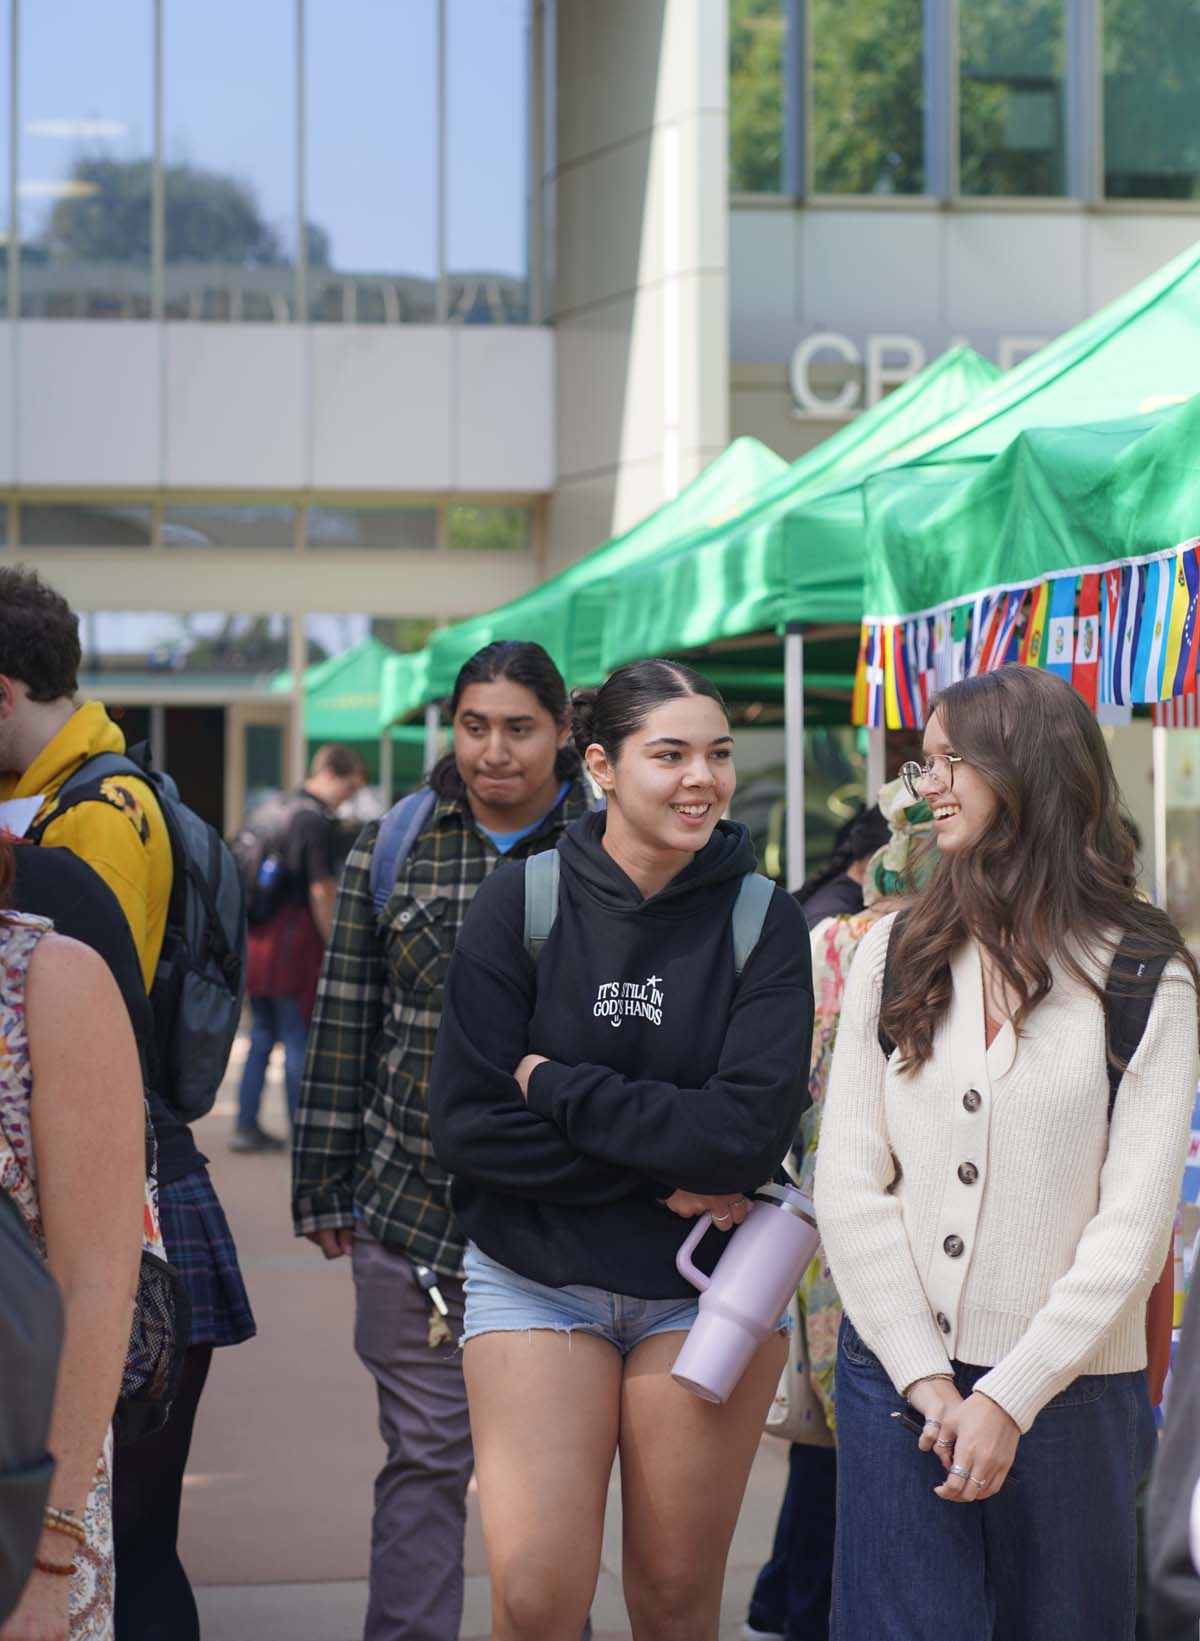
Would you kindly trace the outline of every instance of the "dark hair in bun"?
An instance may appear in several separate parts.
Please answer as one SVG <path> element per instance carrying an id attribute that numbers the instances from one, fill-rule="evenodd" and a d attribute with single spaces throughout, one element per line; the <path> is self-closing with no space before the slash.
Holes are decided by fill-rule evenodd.
<path id="1" fill-rule="evenodd" d="M 511 640 L 496 640 L 479 650 L 464 663 L 457 676 L 448 704 L 448 715 L 453 721 L 467 687 L 475 684 L 495 682 L 506 679 L 529 690 L 543 709 L 560 725 L 568 715 L 566 685 L 550 654 L 537 643 Z M 452 750 L 442 758 L 430 773 L 429 784 L 440 797 L 462 799 L 467 794 Z M 560 781 L 574 779 L 580 774 L 580 760 L 570 743 L 558 752 L 554 773 Z"/>
<path id="2" fill-rule="evenodd" d="M 657 659 L 634 662 L 615 671 L 600 689 L 573 690 L 571 698 L 573 739 L 581 756 L 591 744 L 599 744 L 611 762 L 617 762 L 623 742 L 639 729 L 651 712 L 670 700 L 698 696 L 713 700 L 727 716 L 728 709 L 717 687 L 691 668 L 674 661 Z"/>

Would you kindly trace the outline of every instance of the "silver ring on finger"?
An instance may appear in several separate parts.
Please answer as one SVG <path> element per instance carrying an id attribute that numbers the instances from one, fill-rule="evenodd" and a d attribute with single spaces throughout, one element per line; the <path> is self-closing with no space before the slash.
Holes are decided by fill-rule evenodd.
<path id="1" fill-rule="evenodd" d="M 986 1490 L 989 1484 L 988 1481 L 972 1475 L 969 1478 L 973 1485 L 982 1490 Z"/>
<path id="2" fill-rule="evenodd" d="M 715 1222 L 719 1224 L 728 1223 L 732 1217 L 731 1213 L 715 1214 L 712 1216 Z"/>
<path id="3" fill-rule="evenodd" d="M 940 1430 L 942 1421 L 932 1418 L 928 1418 L 924 1420 L 924 1428 L 932 1428 Z"/>
<path id="4" fill-rule="evenodd" d="M 957 1464 L 951 1466 L 948 1474 L 970 1480 L 974 1480 L 968 1468 Z"/>
<path id="5" fill-rule="evenodd" d="M 940 1438 L 934 1441 L 934 1447 L 940 1449 L 953 1449 L 955 1444 L 953 1440 L 944 1438 Z"/>

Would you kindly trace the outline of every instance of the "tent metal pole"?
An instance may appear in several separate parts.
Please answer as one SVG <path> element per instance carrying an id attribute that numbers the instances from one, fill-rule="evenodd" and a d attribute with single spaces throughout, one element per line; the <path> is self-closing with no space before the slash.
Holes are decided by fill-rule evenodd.
<path id="1" fill-rule="evenodd" d="M 291 672 L 291 688 L 286 763 L 288 784 L 294 788 L 302 785 L 307 774 L 306 692 L 307 638 L 304 617 L 292 614 L 289 623 L 288 635 L 289 665 Z"/>
<path id="2" fill-rule="evenodd" d="M 1155 726 L 1152 731 L 1153 763 L 1154 868 L 1153 873 L 1153 896 L 1155 904 L 1162 910 L 1166 910 L 1167 896 L 1167 800 L 1168 728 Z"/>
<path id="3" fill-rule="evenodd" d="M 438 702 L 432 702 L 427 705 L 425 712 L 425 738 L 423 768 L 427 775 L 438 761 L 440 746 L 440 707 Z"/>
<path id="4" fill-rule="evenodd" d="M 385 809 L 390 807 L 393 801 L 394 775 L 394 744 L 391 725 L 383 731 L 380 743 L 380 756 L 379 763 L 381 796 Z"/>
<path id="5" fill-rule="evenodd" d="M 806 838 L 804 738 L 805 711 L 804 694 L 804 645 L 803 628 L 796 626 L 788 628 L 784 641 L 785 669 L 784 703 L 785 707 L 787 888 L 794 891 L 805 881 Z"/>
<path id="6" fill-rule="evenodd" d="M 869 808 L 878 801 L 878 793 L 886 778 L 886 730 L 882 727 L 868 729 L 868 741 L 865 802 Z"/>

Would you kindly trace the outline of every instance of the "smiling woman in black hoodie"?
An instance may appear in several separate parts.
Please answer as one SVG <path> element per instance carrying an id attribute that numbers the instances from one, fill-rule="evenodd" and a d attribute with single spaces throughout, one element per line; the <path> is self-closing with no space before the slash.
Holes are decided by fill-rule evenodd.
<path id="1" fill-rule="evenodd" d="M 625 1596 L 639 1641 L 715 1641 L 726 1557 L 758 1436 L 785 1355 L 782 1336 L 764 1343 L 728 1404 L 712 1407 L 675 1385 L 669 1371 L 695 1312 L 695 1294 L 674 1269 L 684 1221 L 708 1210 L 725 1233 L 745 1218 L 748 1194 L 777 1174 L 804 1106 L 812 1014 L 809 945 L 800 909 L 777 888 L 740 977 L 736 972 L 732 913 L 755 856 L 745 828 L 720 819 L 735 788 L 731 738 L 724 704 L 709 681 L 674 663 L 651 661 L 621 669 L 595 696 L 576 697 L 576 741 L 608 803 L 561 839 L 557 911 L 537 964 L 527 948 L 524 871 L 504 867 L 478 890 L 451 962 L 430 1094 L 434 1148 L 454 1177 L 453 1205 L 468 1240 L 464 1360 L 498 1641 L 553 1641 L 580 1633 L 597 1579 L 608 1479 L 618 1449 L 622 1460 Z"/>

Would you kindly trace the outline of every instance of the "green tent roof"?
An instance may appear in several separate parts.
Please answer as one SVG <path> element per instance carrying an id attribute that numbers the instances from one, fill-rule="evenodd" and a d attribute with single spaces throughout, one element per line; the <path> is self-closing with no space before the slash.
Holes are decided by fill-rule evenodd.
<path id="1" fill-rule="evenodd" d="M 788 527 L 795 510 L 813 497 L 840 496 L 883 464 L 906 460 L 916 440 L 998 380 L 999 369 L 965 346 L 952 349 L 891 395 L 790 466 L 762 497 L 727 524 L 680 540 L 668 561 L 651 563 L 611 584 L 590 589 L 588 610 L 574 621 L 572 681 L 594 682 L 613 667 L 638 656 L 686 650 L 750 633 L 776 630 L 790 617 L 790 606 L 803 603 L 805 621 L 857 623 L 861 616 L 863 565 L 860 493 L 850 490 L 859 529 L 843 532 L 833 551 L 814 553 Z"/>
<path id="2" fill-rule="evenodd" d="M 1080 427 L 1036 429 L 1021 433 L 991 462 L 934 464 L 878 476 L 867 488 L 868 570 L 865 598 L 870 620 L 914 616 L 985 593 L 1031 585 L 1040 580 L 1159 554 L 1200 535 L 1200 398 L 1173 409 Z"/>
<path id="3" fill-rule="evenodd" d="M 743 506 L 787 465 L 756 438 L 738 438 L 687 487 L 629 531 L 607 543 L 520 598 L 483 615 L 443 629 L 430 640 L 430 669 L 425 685 L 433 698 L 448 694 L 463 663 L 480 648 L 495 639 L 509 638 L 542 643 L 562 668 L 568 663 L 570 600 L 573 593 L 588 583 L 621 573 L 697 527 L 723 518 Z"/>
<path id="4" fill-rule="evenodd" d="M 306 669 L 304 676 L 305 706 L 305 737 L 310 741 L 364 742 L 377 740 L 381 732 L 381 685 L 391 662 L 408 660 L 370 635 L 357 644 Z M 270 689 L 281 694 L 292 691 L 292 673 L 286 670 L 272 678 Z"/>

